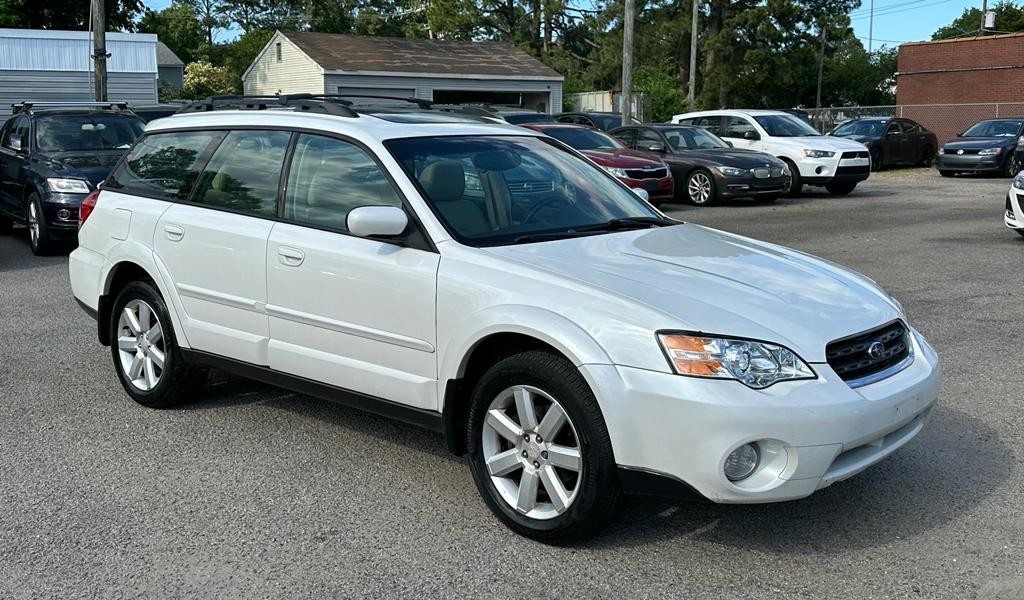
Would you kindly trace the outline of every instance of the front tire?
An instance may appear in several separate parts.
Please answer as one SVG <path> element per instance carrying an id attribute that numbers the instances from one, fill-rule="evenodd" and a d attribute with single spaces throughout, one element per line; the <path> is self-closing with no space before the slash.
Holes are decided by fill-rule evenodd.
<path id="1" fill-rule="evenodd" d="M 563 357 L 545 351 L 528 351 L 511 356 L 497 363 L 484 374 L 473 390 L 468 418 L 467 445 L 474 482 L 489 508 L 511 529 L 524 536 L 548 543 L 560 543 L 590 537 L 604 527 L 616 513 L 622 497 L 609 435 L 596 399 L 577 368 Z"/>
<path id="2" fill-rule="evenodd" d="M 789 185 L 785 191 L 785 195 L 790 197 L 799 195 L 803 186 L 801 175 L 795 163 L 788 159 L 782 159 L 788 166 L 790 170 L 791 176 Z"/>
<path id="3" fill-rule="evenodd" d="M 826 184 L 825 189 L 831 194 L 840 196 L 847 195 L 853 191 L 856 187 L 857 183 L 844 182 L 842 183 L 834 183 Z"/>
<path id="4" fill-rule="evenodd" d="M 206 380 L 207 370 L 192 367 L 186 363 L 178 346 L 170 317 L 163 299 L 150 282 L 134 281 L 124 287 L 114 302 L 110 319 L 111 333 L 111 351 L 115 369 L 126 392 L 138 403 L 151 408 L 167 408 L 193 399 L 201 392 Z"/>
<path id="5" fill-rule="evenodd" d="M 26 220 L 29 230 L 29 235 L 30 247 L 33 253 L 38 256 L 45 256 L 51 254 L 54 248 L 54 244 L 50 236 L 39 196 L 34 192 L 29 195 L 26 205 Z"/>
<path id="6" fill-rule="evenodd" d="M 884 164 L 882 150 L 875 148 L 870 151 L 870 155 L 871 171 L 879 171 L 883 169 Z"/>
<path id="7" fill-rule="evenodd" d="M 1021 170 L 1022 165 L 1020 161 L 1016 157 L 1015 153 L 1011 153 L 1007 158 L 1005 171 L 1007 176 L 1012 178 L 1016 176 Z"/>
<path id="8" fill-rule="evenodd" d="M 686 186 L 686 196 L 688 201 L 693 204 L 699 206 L 707 206 L 713 204 L 717 199 L 717 188 L 714 176 L 709 172 L 702 169 L 697 169 L 688 176 Z"/>

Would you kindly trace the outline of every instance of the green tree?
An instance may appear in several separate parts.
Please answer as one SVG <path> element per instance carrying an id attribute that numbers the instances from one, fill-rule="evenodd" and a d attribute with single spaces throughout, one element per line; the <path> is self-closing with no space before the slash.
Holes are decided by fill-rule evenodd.
<path id="1" fill-rule="evenodd" d="M 161 42 L 167 45 L 185 64 L 210 57 L 211 49 L 207 44 L 205 31 L 192 7 L 183 3 L 175 3 L 160 11 L 147 10 L 138 24 L 138 31 L 156 34 Z"/>
<path id="2" fill-rule="evenodd" d="M 980 32 L 981 22 L 981 10 L 975 7 L 964 9 L 962 14 L 950 24 L 939 28 L 932 36 L 933 40 L 945 39 L 975 35 Z M 999 32 L 1017 32 L 1024 31 L 1024 4 L 1018 4 L 1008 1 L 1003 1 L 989 8 L 996 13 L 994 29 Z"/>
<path id="3" fill-rule="evenodd" d="M 244 33 L 235 40 L 227 45 L 224 55 L 224 65 L 239 82 L 242 75 L 273 35 L 273 30 L 255 29 Z"/>
<path id="4" fill-rule="evenodd" d="M 46 29 L 85 30 L 89 25 L 89 2 L 78 0 L 0 0 L 0 26 L 15 28 Z M 107 0 L 105 4 L 106 22 L 108 30 L 132 31 L 134 27 L 134 19 L 142 11 L 143 5 L 142 0 Z"/>

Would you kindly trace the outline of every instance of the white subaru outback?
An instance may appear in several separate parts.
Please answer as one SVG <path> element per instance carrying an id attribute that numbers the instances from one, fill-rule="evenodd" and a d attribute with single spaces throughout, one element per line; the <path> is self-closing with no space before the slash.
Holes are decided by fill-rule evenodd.
<path id="1" fill-rule="evenodd" d="M 938 398 L 940 370 L 937 354 L 909 323 L 899 303 L 865 277 L 803 253 L 667 218 L 615 178 L 573 150 L 532 130 L 485 124 L 434 111 L 356 110 L 330 98 L 286 97 L 256 102 L 211 100 L 154 123 L 81 207 L 80 247 L 69 258 L 73 294 L 96 321 L 127 395 L 146 407 L 167 407 L 197 397 L 210 366 L 439 430 L 454 453 L 468 453 L 477 488 L 492 512 L 520 534 L 553 542 L 592 534 L 614 514 L 624 493 L 691 494 L 722 503 L 755 503 L 799 499 L 874 465 L 920 432 Z"/>

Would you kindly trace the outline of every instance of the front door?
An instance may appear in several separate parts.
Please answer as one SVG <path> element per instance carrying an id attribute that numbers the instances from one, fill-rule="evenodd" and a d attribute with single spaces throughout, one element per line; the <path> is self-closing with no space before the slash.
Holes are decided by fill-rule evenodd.
<path id="1" fill-rule="evenodd" d="M 883 147 L 883 164 L 891 164 L 903 162 L 905 159 L 905 145 L 906 138 L 899 121 L 893 121 L 888 124 L 882 141 Z"/>
<path id="2" fill-rule="evenodd" d="M 730 142 L 735 148 L 745 148 L 759 151 L 763 149 L 763 143 L 757 130 L 754 126 L 747 118 L 736 116 L 727 116 L 724 129 L 721 137 Z"/>
<path id="3" fill-rule="evenodd" d="M 0 213 L 5 213 L 20 218 L 24 218 L 24 204 L 22 194 L 21 175 L 29 145 L 29 119 L 22 115 L 8 120 L 0 134 L 0 181 Z"/>
<path id="4" fill-rule="evenodd" d="M 437 410 L 435 302 L 439 254 L 386 241 L 356 237 L 347 232 L 346 217 L 351 208 L 372 205 L 403 206 L 399 195 L 369 153 L 354 143 L 326 136 L 300 134 L 294 148 L 284 199 L 282 221 L 274 225 L 266 250 L 268 293 L 267 313 L 270 319 L 270 366 L 276 370 L 422 409 Z"/>
<path id="5" fill-rule="evenodd" d="M 266 246 L 277 212 L 277 197 L 281 170 L 291 134 L 284 131 L 239 130 L 228 133 L 212 155 L 201 175 L 189 202 L 172 204 L 158 220 L 154 240 L 155 253 L 166 269 L 184 310 L 183 327 L 192 348 L 258 365 L 266 365 L 269 328 L 265 307 L 267 303 Z"/>

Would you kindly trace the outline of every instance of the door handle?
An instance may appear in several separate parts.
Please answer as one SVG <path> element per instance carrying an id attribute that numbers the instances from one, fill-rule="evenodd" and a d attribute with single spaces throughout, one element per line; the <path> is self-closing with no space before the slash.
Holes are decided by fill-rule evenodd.
<path id="1" fill-rule="evenodd" d="M 176 225 L 165 225 L 164 228 L 165 234 L 168 239 L 175 242 L 182 240 L 184 236 L 185 232 L 184 228 Z"/>
<path id="2" fill-rule="evenodd" d="M 292 266 L 292 267 L 301 265 L 304 259 L 304 253 L 300 250 L 290 247 L 282 246 L 278 248 L 279 262 L 286 266 Z"/>

